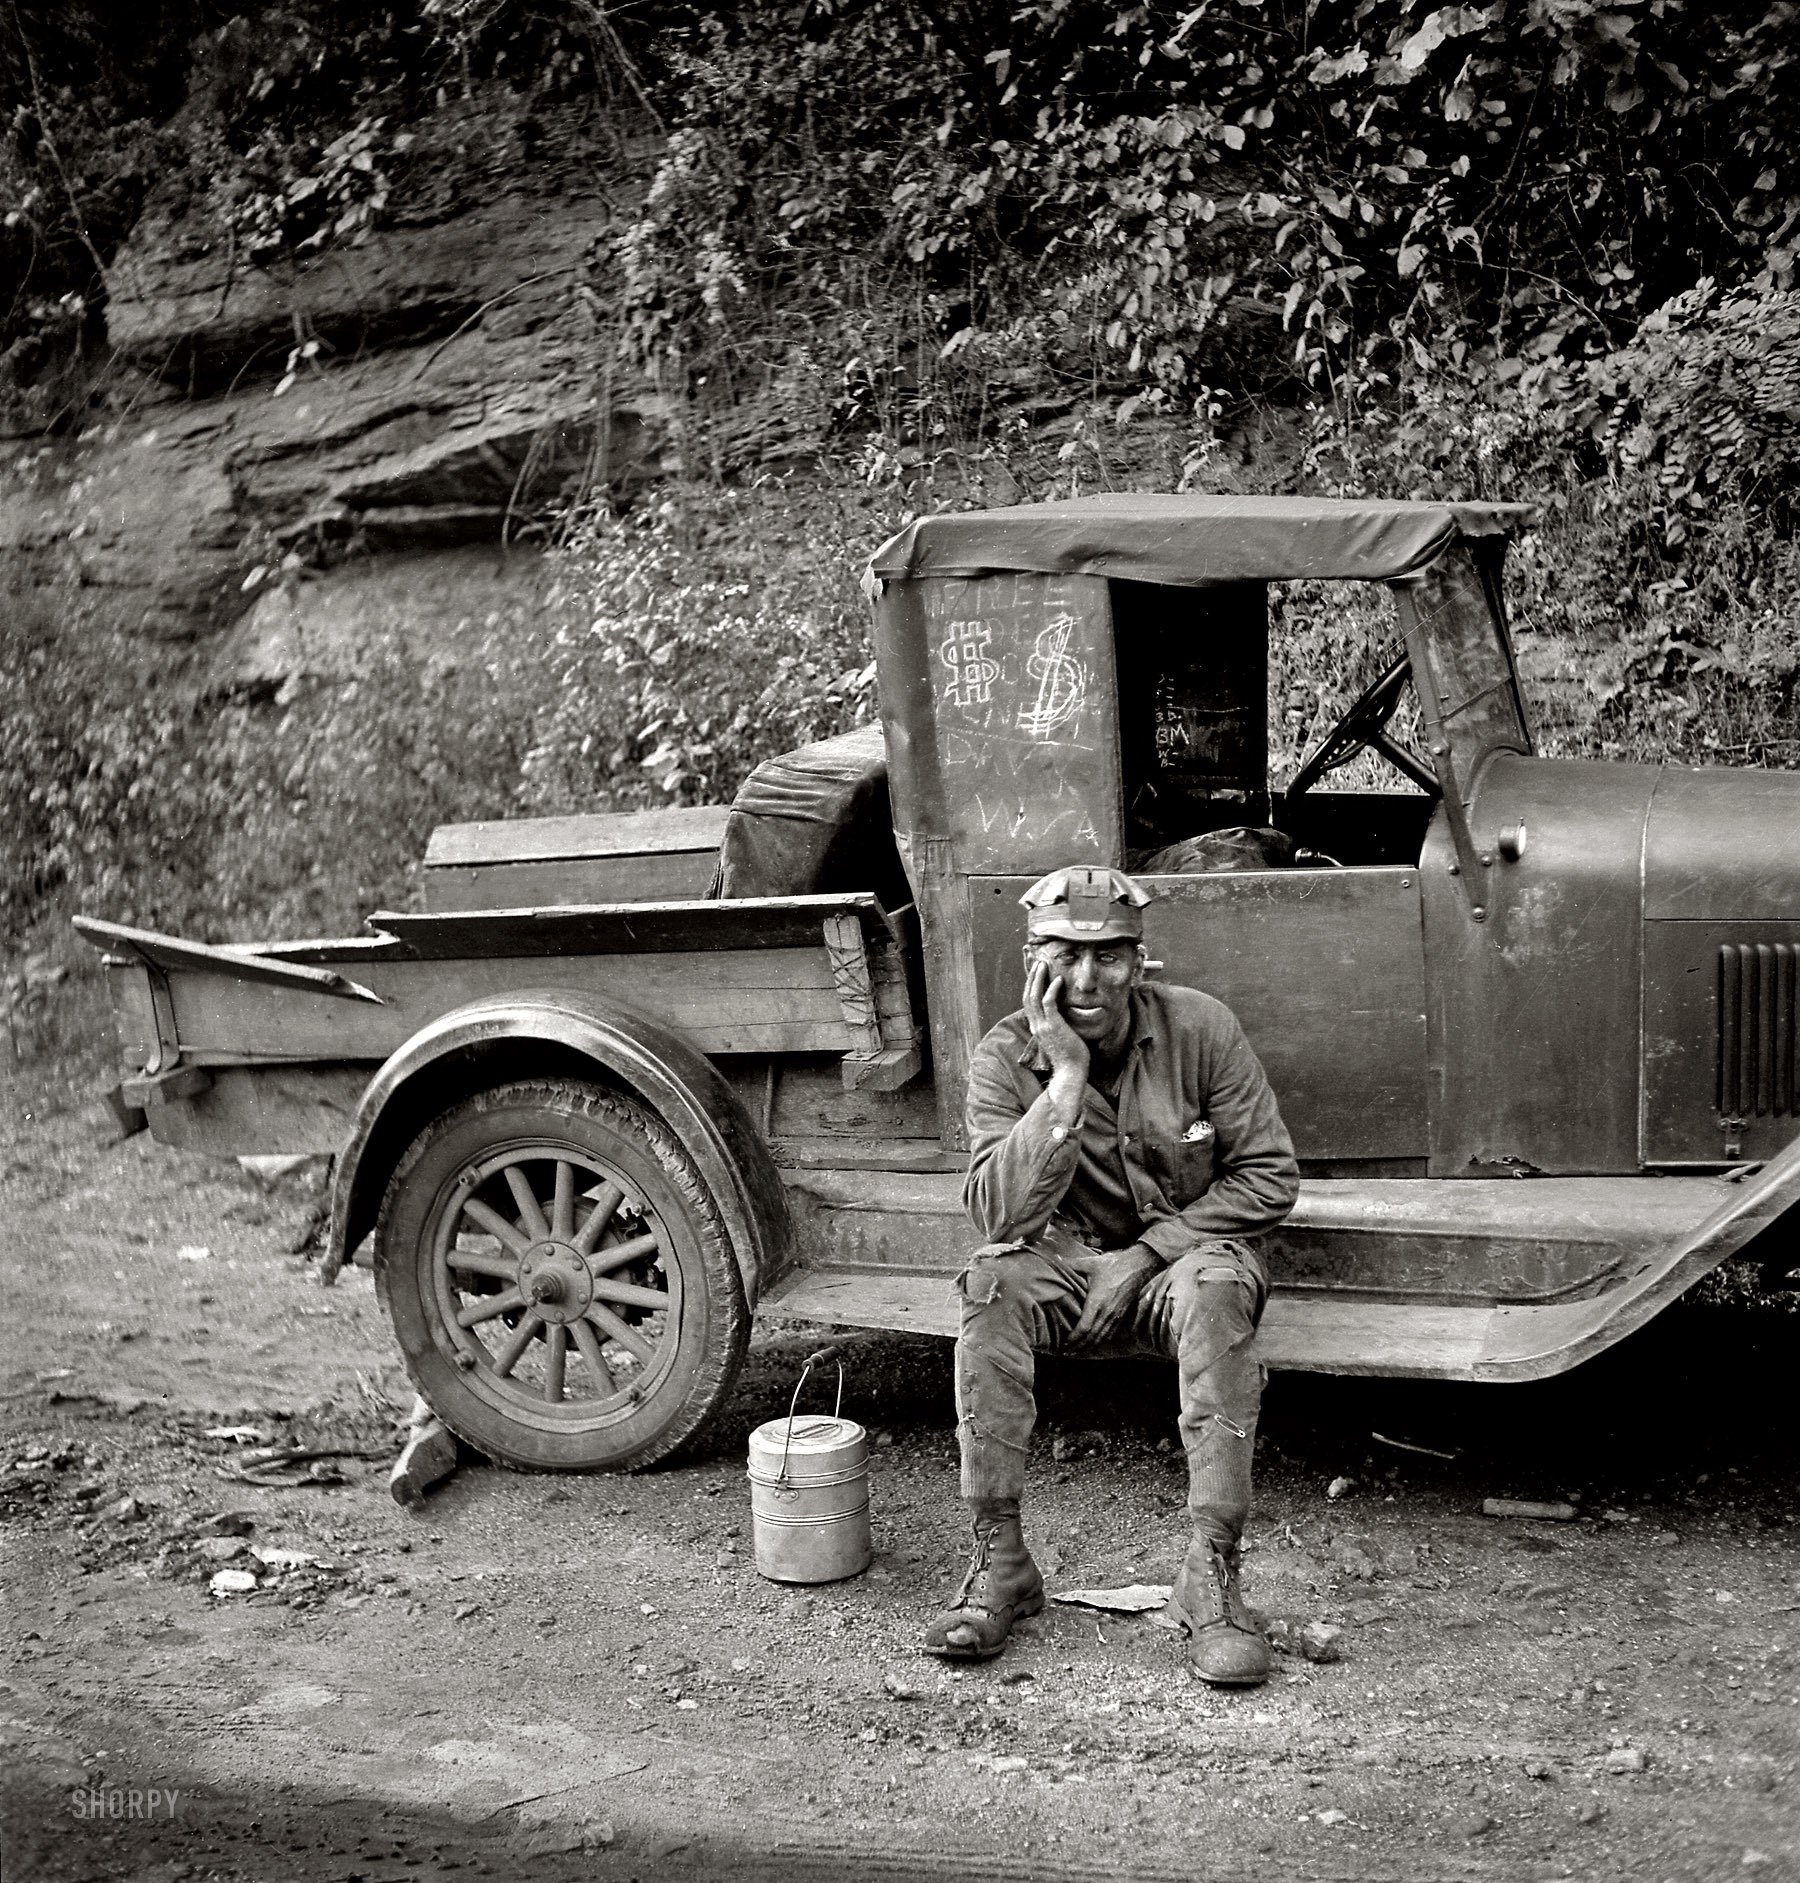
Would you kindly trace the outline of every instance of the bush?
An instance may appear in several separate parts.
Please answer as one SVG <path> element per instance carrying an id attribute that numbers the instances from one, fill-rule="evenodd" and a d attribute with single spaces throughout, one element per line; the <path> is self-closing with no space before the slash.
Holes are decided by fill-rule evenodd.
<path id="1" fill-rule="evenodd" d="M 1800 550 L 1793 497 L 1800 484 L 1800 293 L 1790 289 L 1722 296 L 1709 281 L 1653 312 L 1625 343 L 1580 363 L 1471 356 L 1461 367 L 1432 362 L 1392 379 L 1372 373 L 1342 404 L 1316 411 L 1306 467 L 1328 489 L 1386 495 L 1527 501 L 1540 506 L 1539 526 L 1522 536 L 1509 565 L 1517 638 L 1544 750 L 1589 756 L 1792 766 L 1800 754 Z"/>
<path id="2" fill-rule="evenodd" d="M 1792 282 L 1800 185 L 1786 128 L 1800 106 L 1787 0 L 1712 10 L 1619 8 L 1608 0 L 1509 0 L 1425 10 L 1405 0 L 1334 0 L 1282 14 L 1253 0 L 1120 6 L 1109 0 L 950 0 L 944 5 L 814 9 L 798 21 L 782 0 L 751 0 L 654 33 L 670 145 L 641 217 L 619 247 L 627 341 L 687 386 L 754 385 L 776 374 L 792 343 L 831 349 L 848 325 L 885 326 L 883 364 L 926 385 L 964 332 L 1009 333 L 1069 384 L 1181 407 L 1223 376 L 1239 386 L 1329 388 L 1363 347 L 1504 345 L 1534 360 L 1610 347 L 1701 269 L 1730 281 Z"/>
<path id="3" fill-rule="evenodd" d="M 868 605 L 856 582 L 885 526 L 880 502 L 852 484 L 789 488 L 687 487 L 625 517 L 597 507 L 574 519 L 558 556 L 557 603 L 562 619 L 554 657 L 554 696 L 538 715 L 517 796 L 522 807 L 547 811 L 578 805 L 725 802 L 760 759 L 865 722 L 876 709 Z"/>
<path id="4" fill-rule="evenodd" d="M 494 680 L 488 672 L 437 669 L 391 648 L 372 653 L 354 680 L 289 683 L 279 701 L 203 698 L 193 685 L 153 685 L 142 650 L 123 637 L 73 634 L 30 648 L 0 626 L 0 717 L 17 732 L 0 746 L 0 798 L 10 813 L 0 833 L 0 931 L 13 948 L 52 918 L 79 910 L 206 939 L 243 939 L 356 927 L 369 907 L 408 900 L 425 836 L 434 823 L 490 809 L 516 776 L 530 721 L 493 712 Z"/>
<path id="5" fill-rule="evenodd" d="M 867 605 L 856 586 L 861 566 L 885 527 L 881 500 L 860 487 L 803 491 L 679 489 L 631 516 L 596 510 L 572 519 L 555 558 L 556 589 L 546 618 L 497 621 L 462 666 L 413 657 L 398 636 L 365 652 L 352 678 L 290 679 L 276 696 L 207 696 L 192 677 L 172 682 L 151 651 L 73 611 L 61 633 L 33 644 L 15 621 L 0 621 L 0 719 L 15 732 L 0 748 L 0 935 L 17 951 L 77 910 L 211 940 L 355 930 L 373 906 L 408 906 L 429 831 L 440 822 L 726 799 L 762 757 L 864 721 L 874 708 Z M 46 960 L 77 959 L 56 943 Z"/>

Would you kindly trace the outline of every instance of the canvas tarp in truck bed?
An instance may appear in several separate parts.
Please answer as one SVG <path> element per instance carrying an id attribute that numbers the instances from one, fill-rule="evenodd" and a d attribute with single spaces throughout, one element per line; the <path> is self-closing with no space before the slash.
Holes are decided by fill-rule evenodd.
<path id="1" fill-rule="evenodd" d="M 869 725 L 766 759 L 743 781 L 727 818 L 713 894 L 726 898 L 804 895 L 854 888 L 875 891 L 891 909 L 910 899 L 893 849 L 884 739 L 880 725 Z"/>

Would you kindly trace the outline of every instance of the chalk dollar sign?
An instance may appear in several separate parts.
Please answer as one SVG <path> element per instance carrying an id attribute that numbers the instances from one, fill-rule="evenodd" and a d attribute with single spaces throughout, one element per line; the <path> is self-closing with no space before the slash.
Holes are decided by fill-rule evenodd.
<path id="1" fill-rule="evenodd" d="M 1035 699 L 1019 708 L 1018 726 L 1033 738 L 1046 739 L 1059 728 L 1077 718 L 1084 707 L 1089 675 L 1085 665 L 1067 652 L 1076 622 L 1064 615 L 1038 632 L 1033 653 L 1027 661 L 1027 675 L 1039 683 Z"/>
<path id="2" fill-rule="evenodd" d="M 999 664 L 987 656 L 992 630 L 984 624 L 958 623 L 952 625 L 950 636 L 940 647 L 940 657 L 952 676 L 945 690 L 946 703 L 958 708 L 989 704 L 993 684 L 1000 674 Z"/>

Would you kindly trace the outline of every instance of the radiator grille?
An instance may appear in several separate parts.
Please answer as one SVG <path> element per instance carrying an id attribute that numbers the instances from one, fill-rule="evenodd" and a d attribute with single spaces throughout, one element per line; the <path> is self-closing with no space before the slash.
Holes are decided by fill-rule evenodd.
<path id="1" fill-rule="evenodd" d="M 1724 1117 L 1791 1116 L 1796 1110 L 1796 971 L 1800 948 L 1790 943 L 1722 944 L 1718 960 L 1717 1106 Z"/>

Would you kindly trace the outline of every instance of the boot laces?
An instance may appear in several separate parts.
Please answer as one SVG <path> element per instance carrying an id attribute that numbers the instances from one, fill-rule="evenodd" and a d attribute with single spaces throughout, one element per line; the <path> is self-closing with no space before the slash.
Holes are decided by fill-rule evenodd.
<path id="1" fill-rule="evenodd" d="M 1251 1623 L 1243 1602 L 1235 1570 L 1215 1545 L 1210 1552 L 1210 1572 L 1218 1591 L 1219 1604 L 1223 1619 L 1235 1628 L 1251 1630 Z"/>
<path id="2" fill-rule="evenodd" d="M 990 1564 L 991 1548 L 998 1527 L 984 1528 L 979 1524 L 972 1526 L 973 1542 L 969 1566 L 960 1586 L 953 1607 L 968 1606 L 970 1596 L 979 1580 L 983 1578 Z"/>
<path id="3" fill-rule="evenodd" d="M 1206 1618 L 1208 1623 L 1222 1621 L 1234 1628 L 1254 1632 L 1248 1613 L 1244 1606 L 1234 1570 L 1216 1545 L 1208 1545 L 1204 1592 L 1210 1599 L 1208 1605 L 1214 1612 Z"/>

